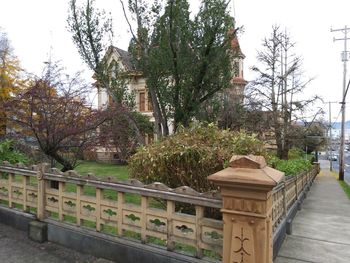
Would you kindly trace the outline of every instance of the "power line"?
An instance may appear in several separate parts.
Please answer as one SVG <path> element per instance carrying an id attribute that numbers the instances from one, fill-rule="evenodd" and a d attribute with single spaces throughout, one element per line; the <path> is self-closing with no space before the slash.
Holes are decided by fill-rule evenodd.
<path id="1" fill-rule="evenodd" d="M 337 121 L 342 111 L 342 109 L 340 109 L 336 119 L 335 120 L 332 124 L 332 128 L 334 125 Z"/>
<path id="2" fill-rule="evenodd" d="M 330 118 L 329 120 L 329 124 L 332 128 L 337 121 L 342 111 L 342 109 L 341 107 L 338 113 L 337 117 L 333 122 L 333 124 L 331 120 Z M 322 103 L 327 104 L 329 104 L 329 112 L 331 112 L 331 104 L 342 104 L 338 101 L 327 101 Z"/>

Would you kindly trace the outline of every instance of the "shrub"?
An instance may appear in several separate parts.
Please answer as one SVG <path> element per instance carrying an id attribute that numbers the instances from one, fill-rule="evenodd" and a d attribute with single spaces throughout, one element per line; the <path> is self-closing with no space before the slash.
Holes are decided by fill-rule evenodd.
<path id="1" fill-rule="evenodd" d="M 302 149 L 295 148 L 293 148 L 289 150 L 288 155 L 288 159 L 299 159 L 303 158 L 305 154 L 304 151 L 300 150 Z"/>
<path id="2" fill-rule="evenodd" d="M 299 149 L 294 148 L 290 150 L 288 154 L 289 160 L 282 160 L 278 158 L 278 157 L 274 155 L 270 155 L 266 158 L 268 166 L 269 166 L 285 173 L 286 176 L 294 176 L 299 174 L 304 171 L 308 171 L 312 166 L 313 159 L 313 155 L 307 155 L 307 160 L 303 159 L 305 158 L 305 152 Z"/>
<path id="3" fill-rule="evenodd" d="M 234 154 L 252 154 L 261 155 L 263 152 L 263 144 L 255 136 L 251 136 L 244 133 L 234 133 L 227 130 L 220 130 L 214 125 L 210 124 L 205 126 L 201 125 L 181 130 L 177 133 L 151 145 L 139 149 L 137 153 L 130 158 L 129 163 L 129 167 L 132 177 L 136 178 L 146 183 L 161 182 L 173 188 L 179 186 L 186 185 L 200 192 L 208 191 L 211 187 L 206 177 L 224 168 L 230 159 Z"/>
<path id="4" fill-rule="evenodd" d="M 17 150 L 14 149 L 14 142 L 10 140 L 5 140 L 0 142 L 0 162 L 7 161 L 13 164 L 21 162 L 21 163 L 25 163 L 25 164 L 29 162 L 29 159 L 22 153 Z"/>
<path id="5" fill-rule="evenodd" d="M 266 159 L 267 165 L 271 167 L 276 169 L 277 163 L 281 160 L 276 156 L 277 155 L 272 154 L 268 155 Z"/>
<path id="6" fill-rule="evenodd" d="M 286 173 L 284 174 L 287 176 L 294 176 L 299 174 L 304 171 L 309 171 L 307 170 L 311 169 L 312 165 L 309 160 L 301 159 L 293 159 L 289 160 L 278 160 L 275 165 L 275 169 Z"/>

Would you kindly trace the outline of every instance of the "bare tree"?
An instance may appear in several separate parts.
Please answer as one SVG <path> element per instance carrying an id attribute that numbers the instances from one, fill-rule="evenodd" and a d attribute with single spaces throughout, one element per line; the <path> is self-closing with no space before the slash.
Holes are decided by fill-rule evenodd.
<path id="1" fill-rule="evenodd" d="M 271 125 L 274 131 L 277 147 L 277 154 L 280 158 L 287 159 L 289 150 L 291 146 L 291 130 L 292 124 L 318 97 L 314 97 L 307 99 L 301 98 L 300 94 L 302 93 L 311 79 L 305 79 L 302 70 L 302 60 L 300 56 L 295 55 L 294 50 L 295 43 L 292 42 L 288 33 L 281 30 L 278 26 L 273 26 L 271 35 L 263 40 L 262 50 L 258 52 L 257 58 L 260 65 L 252 67 L 257 76 L 255 80 L 248 86 L 248 91 L 249 99 L 259 104 L 262 109 L 272 114 Z"/>

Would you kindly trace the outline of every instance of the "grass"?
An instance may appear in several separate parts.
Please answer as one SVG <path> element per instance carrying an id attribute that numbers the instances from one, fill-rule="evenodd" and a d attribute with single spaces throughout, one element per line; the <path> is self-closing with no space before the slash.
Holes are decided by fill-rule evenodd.
<path id="1" fill-rule="evenodd" d="M 350 186 L 344 181 L 339 181 L 339 183 L 342 188 L 346 194 L 349 199 L 350 199 Z"/>
<path id="2" fill-rule="evenodd" d="M 344 181 L 338 181 L 343 190 L 349 199 L 350 199 L 350 186 Z M 332 175 L 336 177 L 337 181 L 339 179 L 339 175 L 337 173 L 333 172 L 332 171 Z"/>
<path id="3" fill-rule="evenodd" d="M 90 173 L 94 174 L 97 178 L 105 179 L 108 177 L 112 177 L 118 180 L 124 181 L 129 179 L 130 175 L 127 166 L 118 165 L 93 162 L 85 161 L 80 161 L 78 165 L 75 169 L 80 175 L 86 175 Z M 125 202 L 139 205 L 141 201 L 141 196 L 137 195 L 125 193 Z M 109 190 L 105 190 L 103 195 L 107 198 L 111 200 L 117 200 L 117 196 L 115 191 Z M 91 196 L 94 196 L 96 193 L 96 188 L 89 186 L 84 186 L 84 194 Z M 75 192 L 77 187 L 73 184 L 67 184 L 65 190 L 68 192 Z"/>
<path id="4" fill-rule="evenodd" d="M 130 173 L 129 175 L 128 167 L 126 166 L 111 164 L 105 164 L 94 162 L 84 161 L 80 161 L 78 165 L 75 169 L 80 175 L 87 175 L 88 173 L 92 173 L 97 177 L 102 178 L 113 177 L 118 180 L 126 180 L 130 178 Z"/>

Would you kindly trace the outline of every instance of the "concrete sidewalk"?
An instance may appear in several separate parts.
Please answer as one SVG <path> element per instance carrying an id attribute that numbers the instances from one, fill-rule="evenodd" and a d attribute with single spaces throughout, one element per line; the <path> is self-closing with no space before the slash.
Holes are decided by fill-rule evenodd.
<path id="1" fill-rule="evenodd" d="M 320 175 L 318 175 L 307 197 L 302 204 L 302 210 L 298 212 L 293 222 L 293 231 L 292 235 L 287 236 L 277 257 L 274 263 L 292 263 L 303 262 L 326 263 L 350 263 L 350 201 L 343 191 L 335 177 L 330 174 L 326 169 L 323 169 Z"/>
<path id="2" fill-rule="evenodd" d="M 105 263 L 112 262 L 103 259 L 99 259 L 92 256 L 83 254 L 61 246 L 48 242 L 42 244 L 36 243 L 28 239 L 25 232 L 13 228 L 3 224 L 0 224 L 0 263 L 61 263 L 65 262 L 70 263 Z"/>

